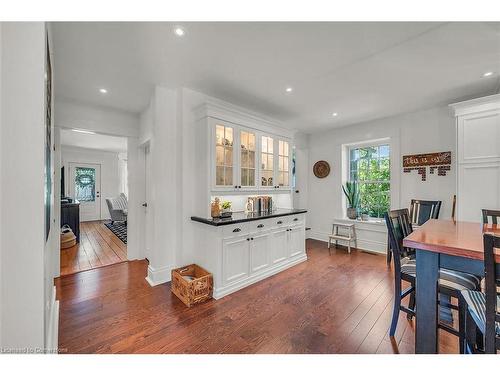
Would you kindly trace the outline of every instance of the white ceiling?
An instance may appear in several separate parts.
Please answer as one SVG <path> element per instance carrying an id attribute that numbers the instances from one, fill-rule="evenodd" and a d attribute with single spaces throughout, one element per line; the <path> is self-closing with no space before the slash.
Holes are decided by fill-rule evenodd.
<path id="1" fill-rule="evenodd" d="M 127 152 L 127 138 L 98 134 L 89 134 L 77 132 L 69 129 L 61 129 L 60 136 L 62 145 L 105 151 L 116 152 Z"/>
<path id="2" fill-rule="evenodd" d="M 331 23 L 182 23 L 187 35 L 181 38 L 174 35 L 172 23 L 53 23 L 55 63 L 55 91 L 57 95 L 88 103 L 112 107 L 138 113 L 145 108 L 155 83 L 169 87 L 188 87 L 284 121 L 289 127 L 309 132 L 347 125 L 498 92 L 500 67 L 500 23 Z M 494 70 L 494 76 L 482 79 L 482 73 Z M 110 91 L 104 96 L 97 91 L 103 86 Z M 294 87 L 291 94 L 284 93 L 287 86 Z M 339 113 L 336 118 L 331 117 L 333 112 Z"/>

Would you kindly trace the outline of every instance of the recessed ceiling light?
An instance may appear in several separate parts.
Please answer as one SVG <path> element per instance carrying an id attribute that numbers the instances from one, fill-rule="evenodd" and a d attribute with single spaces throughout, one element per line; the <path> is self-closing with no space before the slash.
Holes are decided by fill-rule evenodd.
<path id="1" fill-rule="evenodd" d="M 79 129 L 71 129 L 72 131 L 85 134 L 96 134 L 96 132 L 87 130 Z"/>
<path id="2" fill-rule="evenodd" d="M 334 117 L 337 117 L 339 115 L 337 114 L 339 113 L 336 112 L 332 113 L 333 118 Z"/>
<path id="3" fill-rule="evenodd" d="M 174 32 L 177 36 L 181 37 L 185 35 L 185 31 L 184 29 L 180 27 L 176 27 L 174 30 Z"/>
<path id="4" fill-rule="evenodd" d="M 100 88 L 99 91 L 100 93 L 105 94 L 109 91 L 108 90 L 104 88 Z"/>
<path id="5" fill-rule="evenodd" d="M 493 75 L 493 72 L 490 71 L 485 73 L 484 72 L 483 77 L 488 77 Z"/>
<path id="6" fill-rule="evenodd" d="M 289 93 L 293 91 L 293 88 L 291 87 L 287 87 L 286 90 L 287 93 Z"/>

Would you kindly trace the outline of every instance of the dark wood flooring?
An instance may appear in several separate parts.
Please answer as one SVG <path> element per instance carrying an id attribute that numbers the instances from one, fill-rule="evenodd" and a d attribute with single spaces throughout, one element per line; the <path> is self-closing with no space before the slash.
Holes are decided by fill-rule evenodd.
<path id="1" fill-rule="evenodd" d="M 95 221 L 91 222 L 80 222 L 80 243 L 70 248 L 60 250 L 60 268 L 61 275 L 66 275 L 103 266 L 119 263 L 127 260 L 127 246 L 119 238 L 104 225 L 103 221 Z"/>
<path id="2" fill-rule="evenodd" d="M 393 282 L 392 271 L 385 265 L 385 257 L 354 250 L 351 255 L 340 249 L 329 257 L 326 243 L 308 239 L 307 244 L 308 261 L 296 266 L 217 301 L 213 300 L 188 309 L 171 293 L 169 283 L 150 288 L 146 281 L 147 261 L 127 262 L 62 277 L 56 281 L 60 308 L 59 345 L 62 352 L 77 353 L 414 353 L 414 322 L 407 322 L 405 314 L 401 314 L 395 338 L 391 339 L 388 334 L 392 310 Z M 440 353 L 458 353 L 458 343 L 456 337 L 440 331 Z"/>

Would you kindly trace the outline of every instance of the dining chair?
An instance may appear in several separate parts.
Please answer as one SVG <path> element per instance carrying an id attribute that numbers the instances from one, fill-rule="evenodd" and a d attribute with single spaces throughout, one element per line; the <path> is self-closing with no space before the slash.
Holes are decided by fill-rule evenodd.
<path id="1" fill-rule="evenodd" d="M 408 209 L 400 209 L 387 212 L 385 218 L 393 253 L 395 287 L 393 312 L 390 330 L 390 336 L 394 336 L 396 329 L 400 311 L 406 312 L 409 321 L 416 315 L 415 302 L 416 274 L 416 267 L 415 250 L 403 247 L 402 245 L 403 239 L 413 231 Z M 439 286 L 438 290 L 441 295 L 458 298 L 462 290 L 479 290 L 480 286 L 480 277 L 470 274 L 457 271 L 440 268 L 439 273 Z M 459 337 L 461 345 L 461 352 L 463 352 L 464 334 L 464 324 L 465 310 L 463 301 L 456 306 L 444 300 L 447 298 L 440 298 L 439 304 L 441 308 L 459 310 L 459 331 L 446 324 L 438 323 L 438 327 Z M 401 300 L 409 295 L 410 297 L 408 307 L 402 306 Z M 403 291 L 402 288 L 402 280 L 407 282 L 411 285 Z"/>
<path id="2" fill-rule="evenodd" d="M 438 201 L 420 200 L 412 199 L 410 203 L 410 211 L 409 213 L 411 224 L 420 226 L 430 219 L 438 219 L 441 205 L 442 201 Z M 390 241 L 388 238 L 387 251 L 387 255 L 386 260 L 388 265 L 390 265 L 392 256 L 392 251 L 390 245 Z"/>
<path id="3" fill-rule="evenodd" d="M 489 218 L 491 218 L 491 223 L 494 224 L 500 224 L 500 210 L 482 209 L 482 212 L 483 224 L 488 224 L 489 222 Z"/>
<path id="4" fill-rule="evenodd" d="M 418 200 L 412 198 L 410 205 L 410 219 L 412 223 L 420 226 L 430 219 L 439 219 L 440 208 L 443 201 Z"/>
<path id="5" fill-rule="evenodd" d="M 496 279 L 500 278 L 497 271 L 497 264 L 495 258 L 495 248 L 500 249 L 500 238 L 491 233 L 485 233 L 483 237 L 484 249 L 484 258 L 485 292 L 468 290 L 461 291 L 462 298 L 467 307 L 466 311 L 466 315 L 464 345 L 467 353 L 478 353 L 495 354 L 500 348 L 500 295 L 498 292 Z M 478 331 L 485 342 L 477 343 Z"/>

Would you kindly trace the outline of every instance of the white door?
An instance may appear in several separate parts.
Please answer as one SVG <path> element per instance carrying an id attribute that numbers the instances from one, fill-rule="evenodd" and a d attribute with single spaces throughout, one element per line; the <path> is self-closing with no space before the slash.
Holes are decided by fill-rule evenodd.
<path id="1" fill-rule="evenodd" d="M 145 218 L 144 222 L 145 228 L 145 258 L 150 259 L 151 250 L 153 235 L 153 223 L 152 216 L 153 208 L 151 200 L 152 193 L 151 192 L 151 161 L 150 150 L 149 145 L 144 148 L 145 156 L 145 201 L 143 202 L 143 206 L 145 210 Z"/>
<path id="2" fill-rule="evenodd" d="M 242 236 L 236 238 L 224 241 L 223 246 L 223 267 L 224 271 L 223 280 L 224 284 L 226 285 L 247 277 L 249 270 L 249 247 L 250 237 L 246 236 Z"/>
<path id="3" fill-rule="evenodd" d="M 271 262 L 274 264 L 278 263 L 287 259 L 289 254 L 288 247 L 288 228 L 284 227 L 277 230 L 271 233 L 271 247 L 270 251 L 271 257 Z"/>
<path id="4" fill-rule="evenodd" d="M 101 196 L 100 192 L 101 186 L 101 169 L 99 164 L 75 163 L 69 163 L 70 175 L 69 187 L 70 195 L 80 202 L 80 221 L 92 221 L 101 219 Z"/>

